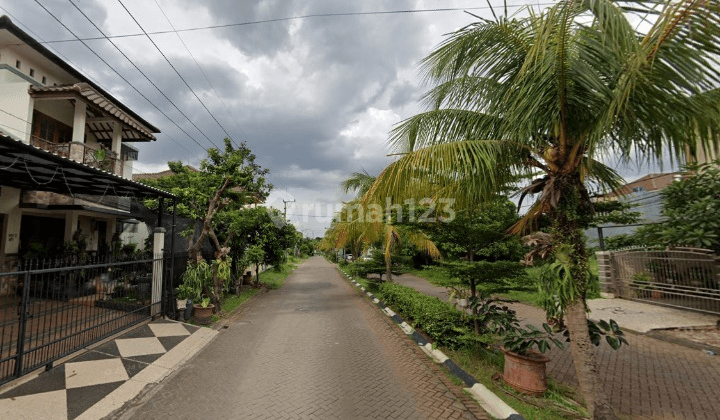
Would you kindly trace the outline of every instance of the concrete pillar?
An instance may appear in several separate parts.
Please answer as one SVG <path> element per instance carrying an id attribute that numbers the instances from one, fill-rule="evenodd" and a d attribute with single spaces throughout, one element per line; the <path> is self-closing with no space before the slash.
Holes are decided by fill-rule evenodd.
<path id="1" fill-rule="evenodd" d="M 67 242 L 72 240 L 72 237 L 77 229 L 78 223 L 78 211 L 70 211 L 66 214 L 65 221 L 65 228 L 64 241 Z"/>
<path id="2" fill-rule="evenodd" d="M 25 134 L 24 138 L 26 143 L 30 144 L 32 132 L 32 128 L 34 105 L 34 98 L 30 96 L 29 98 L 28 111 L 25 127 Z"/>
<path id="3" fill-rule="evenodd" d="M 598 274 L 602 292 L 608 295 L 617 294 L 619 291 L 615 279 L 612 260 L 613 261 L 612 252 L 608 251 L 600 251 L 596 253 L 598 264 Z M 610 298 L 614 296 L 606 296 Z"/>
<path id="4" fill-rule="evenodd" d="M 113 152 L 113 156 L 116 160 L 113 163 L 113 167 L 112 172 L 117 175 L 122 175 L 122 166 L 120 157 L 121 157 L 122 128 L 120 122 L 115 122 L 111 124 L 113 128 L 112 136 L 111 151 Z"/>
<path id="5" fill-rule="evenodd" d="M 160 314 L 161 311 L 163 266 L 164 239 L 166 228 L 158 227 L 153 230 L 154 234 L 153 249 L 153 276 L 152 276 L 151 315 L 154 317 Z"/>
<path id="6" fill-rule="evenodd" d="M 76 100 L 75 103 L 73 126 L 72 141 L 79 143 L 85 143 L 86 110 L 87 106 L 84 102 L 80 100 Z"/>
<path id="7" fill-rule="evenodd" d="M 7 219 L 6 225 L 7 227 L 5 235 L 3 239 L 5 241 L 4 246 L 4 252 L 7 254 L 17 254 L 19 249 L 21 220 L 22 214 L 19 208 L 16 207 L 10 210 L 5 216 Z"/>

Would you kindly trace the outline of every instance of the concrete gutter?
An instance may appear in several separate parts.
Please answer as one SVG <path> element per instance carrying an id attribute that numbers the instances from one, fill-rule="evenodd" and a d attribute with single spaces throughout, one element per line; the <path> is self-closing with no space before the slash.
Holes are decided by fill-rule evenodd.
<path id="1" fill-rule="evenodd" d="M 485 411 L 494 418 L 512 420 L 526 420 L 502 400 L 460 367 L 456 364 L 438 349 L 433 349 L 431 344 L 402 318 L 366 289 L 341 268 L 338 267 L 339 271 L 348 279 L 351 284 L 361 291 L 390 318 L 395 322 L 402 331 L 413 339 L 420 348 L 426 354 L 436 363 L 444 365 L 451 373 L 461 379 L 466 386 L 465 391 L 476 400 Z"/>

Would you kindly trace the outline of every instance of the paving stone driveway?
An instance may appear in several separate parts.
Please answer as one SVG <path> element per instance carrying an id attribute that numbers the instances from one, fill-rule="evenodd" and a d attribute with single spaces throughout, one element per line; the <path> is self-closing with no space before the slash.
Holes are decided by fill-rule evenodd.
<path id="1" fill-rule="evenodd" d="M 629 347 L 623 347 L 616 352 L 604 344 L 597 348 L 601 380 L 612 404 L 620 414 L 630 419 L 675 420 L 720 420 L 720 356 L 712 356 L 701 351 L 662 341 L 644 335 L 628 334 Z M 547 356 L 552 360 L 548 365 L 548 374 L 557 381 L 577 387 L 574 367 L 570 352 L 554 348 Z M 432 285 L 425 280 L 411 275 L 404 275 L 393 279 L 398 283 L 412 287 L 423 293 L 447 300 L 447 290 Z M 544 322 L 545 316 L 542 310 L 528 305 L 516 304 L 511 306 L 515 309 L 522 324 L 530 323 L 539 326 Z"/>
<path id="2" fill-rule="evenodd" d="M 284 286 L 250 303 L 242 316 L 225 330 L 201 353 L 152 395 L 128 408 L 121 418 L 154 419 L 216 418 L 224 419 L 468 419 L 476 418 L 412 349 L 408 339 L 385 320 L 378 310 L 368 303 L 342 279 L 336 269 L 320 257 L 314 257 L 299 267 L 286 281 Z"/>

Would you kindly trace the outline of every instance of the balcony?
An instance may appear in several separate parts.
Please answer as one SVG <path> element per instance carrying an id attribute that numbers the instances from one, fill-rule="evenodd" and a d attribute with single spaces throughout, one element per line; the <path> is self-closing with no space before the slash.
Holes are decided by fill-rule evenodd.
<path id="1" fill-rule="evenodd" d="M 81 143 L 74 142 L 58 143 L 46 140 L 36 136 L 31 136 L 30 140 L 30 144 L 41 149 L 51 152 L 60 156 L 66 158 L 85 164 L 93 168 L 109 172 L 115 175 L 123 176 L 124 168 L 123 162 L 117 154 L 101 144 L 96 147 Z"/>

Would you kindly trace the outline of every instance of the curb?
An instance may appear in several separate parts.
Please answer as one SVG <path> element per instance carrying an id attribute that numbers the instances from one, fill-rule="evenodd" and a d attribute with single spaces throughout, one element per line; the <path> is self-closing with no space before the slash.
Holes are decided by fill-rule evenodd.
<path id="1" fill-rule="evenodd" d="M 468 373 L 456 364 L 438 349 L 433 349 L 431 344 L 402 318 L 366 289 L 341 268 L 336 266 L 337 268 L 350 283 L 362 292 L 389 317 L 397 324 L 399 328 L 417 344 L 425 354 L 429 356 L 435 363 L 444 365 L 451 373 L 461 379 L 466 386 L 465 392 L 475 399 L 486 412 L 494 418 L 510 420 L 526 420 L 513 409 Z"/>

